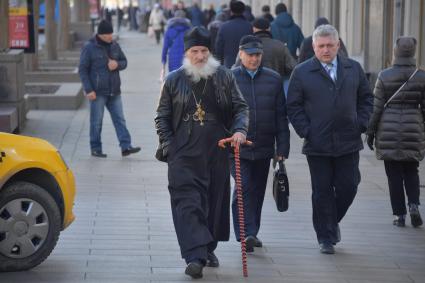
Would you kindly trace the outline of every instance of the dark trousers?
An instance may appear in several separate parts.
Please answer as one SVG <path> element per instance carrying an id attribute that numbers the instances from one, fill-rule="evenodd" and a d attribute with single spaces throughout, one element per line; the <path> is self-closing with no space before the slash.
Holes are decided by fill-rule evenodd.
<path id="1" fill-rule="evenodd" d="M 158 44 L 160 43 L 161 31 L 162 30 L 154 30 L 156 42 Z"/>
<path id="2" fill-rule="evenodd" d="M 256 236 L 259 231 L 261 218 L 261 214 L 264 198 L 269 170 L 270 164 L 270 159 L 250 160 L 241 159 L 241 171 L 242 191 L 244 206 L 245 228 L 245 236 Z M 233 220 L 235 235 L 237 240 L 240 241 L 239 226 L 239 212 L 237 202 L 236 186 L 233 192 L 232 203 Z M 231 174 L 235 180 L 235 164 L 233 159 L 231 165 Z"/>
<path id="3" fill-rule="evenodd" d="M 357 192 L 357 187 L 360 182 L 359 159 L 359 152 L 337 157 L 323 156 L 307 156 L 311 176 L 312 188 L 313 223 L 319 243 L 325 242 L 330 243 L 337 242 L 337 236 L 338 224 L 345 215 L 348 209 L 352 203 Z"/>
<path id="4" fill-rule="evenodd" d="M 387 174 L 390 196 L 391 204 L 394 215 L 406 215 L 405 194 L 405 190 L 407 195 L 408 200 L 408 204 L 415 204 L 419 205 L 419 197 L 420 193 L 419 184 L 419 176 L 418 172 L 419 162 L 391 161 L 384 161 L 386 174 Z"/>

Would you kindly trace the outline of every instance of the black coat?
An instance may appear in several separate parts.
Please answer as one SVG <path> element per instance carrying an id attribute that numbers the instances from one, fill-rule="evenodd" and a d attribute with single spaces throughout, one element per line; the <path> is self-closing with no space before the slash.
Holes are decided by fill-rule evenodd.
<path id="1" fill-rule="evenodd" d="M 375 141 L 376 155 L 378 159 L 390 161 L 420 161 L 424 158 L 425 152 L 425 127 L 424 123 L 425 113 L 425 71 L 419 70 L 415 75 L 391 101 L 384 112 L 384 105 L 390 98 L 409 77 L 416 70 L 416 61 L 412 58 L 396 58 L 394 62 L 393 66 L 382 71 L 378 76 L 374 91 L 374 110 L 369 125 L 368 134 L 376 134 Z"/>
<path id="2" fill-rule="evenodd" d="M 273 158 L 275 151 L 275 142 L 277 146 L 277 155 L 287 158 L 289 154 L 289 139 L 290 135 L 285 106 L 285 98 L 282 87 L 282 79 L 278 73 L 268 68 L 260 67 L 253 79 L 244 67 L 240 66 L 232 70 L 234 74 L 240 90 L 249 106 L 249 127 L 247 139 L 253 142 L 255 146 L 249 147 L 242 147 L 241 152 L 241 158 L 253 160 L 260 159 Z"/>
<path id="3" fill-rule="evenodd" d="M 160 148 L 164 157 L 166 157 L 168 152 L 168 146 L 173 138 L 175 133 L 180 125 L 187 106 L 189 99 L 192 95 L 190 78 L 186 74 L 182 66 L 181 68 L 168 74 L 161 90 L 161 94 L 155 120 L 156 129 L 159 136 Z M 246 135 L 248 128 L 248 106 L 239 90 L 232 72 L 224 67 L 220 66 L 212 77 L 213 83 L 215 87 L 215 94 L 218 108 L 220 112 L 220 119 L 228 133 L 241 132 Z"/>
<path id="4" fill-rule="evenodd" d="M 289 119 L 300 138 L 304 138 L 303 153 L 307 155 L 340 156 L 358 151 L 363 148 L 361 133 L 366 131 L 370 114 L 372 110 L 372 96 L 369 84 L 359 63 L 350 59 L 338 56 L 337 80 L 335 84 L 325 70 L 318 59 L 314 57 L 298 65 L 292 73 L 289 84 L 287 103 L 287 110 Z"/>
<path id="5" fill-rule="evenodd" d="M 239 44 L 240 40 L 244 35 L 248 35 L 253 33 L 252 27 L 251 23 L 246 20 L 243 16 L 233 16 L 230 20 L 222 24 L 218 32 L 215 48 L 215 54 L 222 64 L 229 68 L 235 63 L 236 57 L 239 50 Z"/>

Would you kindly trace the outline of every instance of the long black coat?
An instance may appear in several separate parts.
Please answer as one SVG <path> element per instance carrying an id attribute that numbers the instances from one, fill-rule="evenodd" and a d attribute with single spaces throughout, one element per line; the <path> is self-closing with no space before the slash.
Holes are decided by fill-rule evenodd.
<path id="1" fill-rule="evenodd" d="M 244 67 L 240 66 L 232 70 L 234 74 L 241 92 L 250 108 L 249 127 L 247 138 L 253 142 L 255 146 L 249 147 L 242 147 L 241 152 L 241 158 L 253 160 L 260 159 L 273 158 L 275 151 L 275 142 L 277 147 L 276 154 L 288 158 L 290 145 L 289 140 L 290 135 L 285 105 L 285 98 L 282 87 L 282 78 L 278 73 L 268 68 L 260 67 L 253 79 Z"/>
<path id="2" fill-rule="evenodd" d="M 304 138 L 303 153 L 307 155 L 340 156 L 364 149 L 360 134 L 366 131 L 370 114 L 372 110 L 372 103 L 373 99 L 369 84 L 359 63 L 353 60 L 338 56 L 337 79 L 335 84 L 325 70 L 318 59 L 314 57 L 298 65 L 292 73 L 289 84 L 287 103 L 287 110 L 289 119 L 300 138 Z"/>
<path id="3" fill-rule="evenodd" d="M 393 66 L 382 71 L 378 76 L 374 91 L 374 110 L 370 122 L 368 130 L 368 134 L 376 134 L 375 138 L 376 155 L 379 160 L 410 161 L 420 161 L 424 158 L 425 152 L 425 127 L 424 123 L 425 113 L 425 71 L 419 70 L 415 75 L 391 101 L 384 113 L 384 105 L 397 90 L 410 76 L 414 72 L 417 64 L 413 58 L 396 58 L 394 62 Z"/>

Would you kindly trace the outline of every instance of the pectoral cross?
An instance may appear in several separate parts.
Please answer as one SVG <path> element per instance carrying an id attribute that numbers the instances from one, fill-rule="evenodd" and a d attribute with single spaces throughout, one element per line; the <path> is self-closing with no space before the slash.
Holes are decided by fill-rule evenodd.
<path id="1" fill-rule="evenodd" d="M 201 104 L 200 103 L 196 103 L 196 108 L 197 108 L 194 114 L 193 115 L 193 120 L 196 121 L 200 121 L 200 125 L 203 126 L 204 124 L 203 122 L 205 118 L 205 112 L 202 108 Z"/>

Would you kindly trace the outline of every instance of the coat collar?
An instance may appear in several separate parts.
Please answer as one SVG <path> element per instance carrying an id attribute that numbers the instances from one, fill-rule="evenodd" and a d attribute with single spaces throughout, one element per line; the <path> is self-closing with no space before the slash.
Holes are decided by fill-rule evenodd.
<path id="1" fill-rule="evenodd" d="M 395 58 L 394 58 L 392 63 L 393 65 L 406 66 L 416 66 L 416 62 L 415 58 L 411 57 L 397 57 Z"/>
<path id="2" fill-rule="evenodd" d="M 337 55 L 338 64 L 337 67 L 337 80 L 335 84 L 336 84 L 337 90 L 341 88 L 342 84 L 346 77 L 348 72 L 347 71 L 353 67 L 352 62 L 350 62 L 347 58 Z M 315 56 L 309 60 L 309 71 L 314 72 L 318 72 L 325 78 L 333 83 L 334 83 L 326 71 L 323 67 L 320 61 Z"/>

